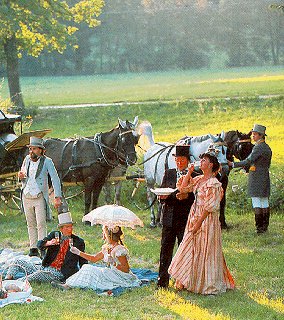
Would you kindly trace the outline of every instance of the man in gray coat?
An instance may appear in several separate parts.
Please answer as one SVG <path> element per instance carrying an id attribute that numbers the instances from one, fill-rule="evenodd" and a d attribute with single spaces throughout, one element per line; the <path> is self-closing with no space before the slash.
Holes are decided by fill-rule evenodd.
<path id="1" fill-rule="evenodd" d="M 37 244 L 38 240 L 42 240 L 47 234 L 46 219 L 51 216 L 51 211 L 49 207 L 49 192 L 48 177 L 50 177 L 54 191 L 54 207 L 58 209 L 61 205 L 62 190 L 61 192 L 61 183 L 52 160 L 44 155 L 45 147 L 44 147 L 42 138 L 30 137 L 29 153 L 25 158 L 18 176 L 22 183 L 22 207 L 26 217 L 30 246 L 29 256 L 35 256 L 39 255 Z"/>
<path id="2" fill-rule="evenodd" d="M 257 233 L 263 233 L 267 231 L 269 223 L 270 211 L 269 207 L 270 185 L 269 167 L 270 167 L 272 155 L 272 151 L 265 141 L 265 135 L 266 126 L 255 124 L 252 130 L 252 137 L 255 143 L 251 153 L 245 160 L 238 162 L 227 162 L 234 168 L 250 165 L 248 183 L 248 194 L 252 199 L 252 203 L 255 213 L 255 221 Z"/>

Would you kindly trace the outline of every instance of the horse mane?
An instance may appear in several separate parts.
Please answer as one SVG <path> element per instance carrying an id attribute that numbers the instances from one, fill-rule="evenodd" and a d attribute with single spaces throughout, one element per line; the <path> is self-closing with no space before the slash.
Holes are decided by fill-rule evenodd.
<path id="1" fill-rule="evenodd" d="M 151 146 L 155 144 L 152 127 L 151 123 L 148 121 L 144 121 L 140 123 L 137 129 L 137 132 L 139 136 L 139 145 L 143 150 L 147 151 Z"/>
<path id="2" fill-rule="evenodd" d="M 206 134 L 206 135 L 191 137 L 191 141 L 190 139 L 191 142 L 199 143 L 207 140 L 211 138 L 210 134 Z"/>

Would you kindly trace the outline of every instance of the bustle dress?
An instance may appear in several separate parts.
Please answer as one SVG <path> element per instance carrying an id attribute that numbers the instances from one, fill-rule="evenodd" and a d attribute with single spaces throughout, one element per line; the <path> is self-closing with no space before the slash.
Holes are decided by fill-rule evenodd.
<path id="1" fill-rule="evenodd" d="M 191 179 L 191 183 L 187 186 L 188 192 L 193 191 L 195 195 L 195 200 L 191 208 L 183 239 L 173 259 L 169 268 L 169 273 L 172 277 L 180 282 L 188 291 L 201 294 L 216 294 L 224 292 L 228 289 L 234 289 L 235 285 L 234 280 L 227 267 L 222 250 L 221 229 L 219 219 L 219 212 L 220 204 L 223 194 L 223 190 L 220 182 L 213 176 L 205 182 L 201 180 L 203 175 Z M 193 226 L 206 209 L 209 214 L 202 223 L 200 228 L 195 235 L 191 231 Z M 183 177 L 177 182 L 177 188 L 181 185 Z"/>

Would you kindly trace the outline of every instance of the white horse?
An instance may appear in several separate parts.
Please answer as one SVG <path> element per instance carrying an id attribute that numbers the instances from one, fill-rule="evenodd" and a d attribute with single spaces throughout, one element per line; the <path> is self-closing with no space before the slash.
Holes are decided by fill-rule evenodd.
<path id="1" fill-rule="evenodd" d="M 154 202 L 155 198 L 154 194 L 149 190 L 156 186 L 160 186 L 162 182 L 165 170 L 167 169 L 176 168 L 176 164 L 172 154 L 175 154 L 175 145 L 178 144 L 186 144 L 190 145 L 190 161 L 193 162 L 199 160 L 199 155 L 209 151 L 214 151 L 217 156 L 219 163 L 221 164 L 223 173 L 227 175 L 229 171 L 228 164 L 226 157 L 227 148 L 224 142 L 224 132 L 220 135 L 213 136 L 211 133 L 203 136 L 191 137 L 186 137 L 182 138 L 175 144 L 171 144 L 167 142 L 159 142 L 155 143 L 152 127 L 149 122 L 142 122 L 138 128 L 138 134 L 140 135 L 139 144 L 144 150 L 145 148 L 145 142 L 148 141 L 149 148 L 145 153 L 143 159 L 145 180 L 147 185 L 147 199 L 150 205 Z M 156 219 L 153 206 L 151 206 L 151 221 L 150 226 L 156 226 Z M 144 139 L 143 147 L 141 144 Z"/>

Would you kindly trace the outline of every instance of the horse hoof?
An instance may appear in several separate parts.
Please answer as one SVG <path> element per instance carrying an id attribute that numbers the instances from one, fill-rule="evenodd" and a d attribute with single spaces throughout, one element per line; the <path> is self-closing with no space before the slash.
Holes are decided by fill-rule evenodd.
<path id="1" fill-rule="evenodd" d="M 157 227 L 156 223 L 152 222 L 150 224 L 150 228 L 156 228 Z"/>
<path id="2" fill-rule="evenodd" d="M 91 222 L 87 221 L 86 222 L 85 220 L 84 225 L 89 226 L 91 226 Z"/>

